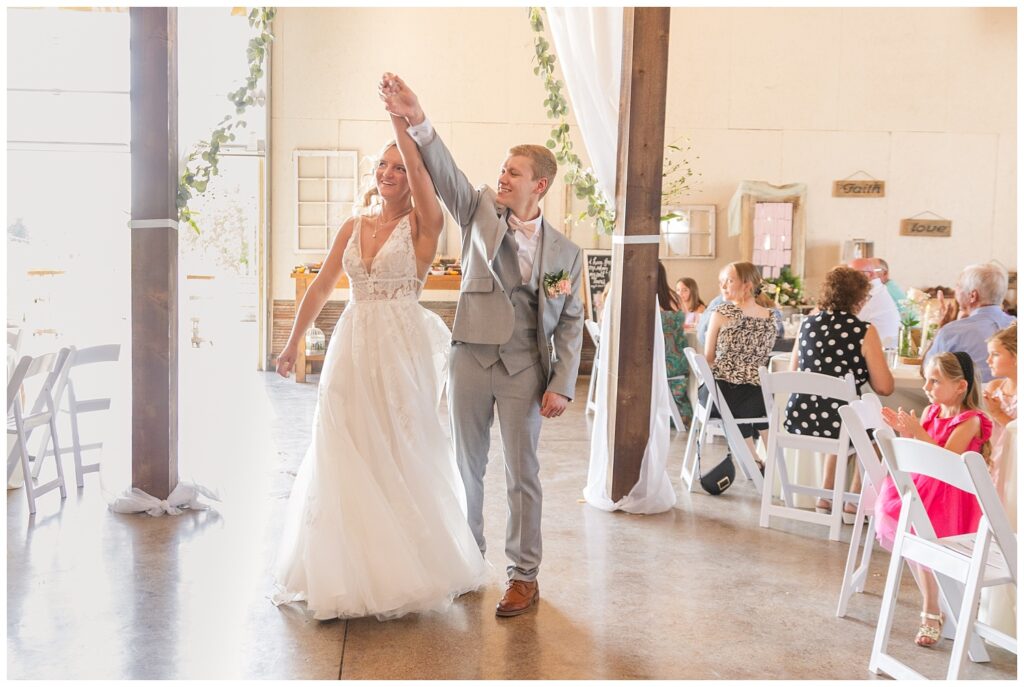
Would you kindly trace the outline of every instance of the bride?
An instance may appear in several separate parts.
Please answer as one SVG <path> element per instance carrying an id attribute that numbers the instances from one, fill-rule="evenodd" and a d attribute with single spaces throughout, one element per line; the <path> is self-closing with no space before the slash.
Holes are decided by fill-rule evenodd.
<path id="1" fill-rule="evenodd" d="M 365 206 L 376 196 L 376 209 L 346 221 L 300 305 L 290 337 L 277 362 L 277 372 L 286 378 L 295 364 L 297 350 L 344 270 L 350 282 L 351 297 L 331 337 L 320 379 L 311 444 L 301 464 L 290 497 L 274 575 L 277 586 L 275 604 L 304 600 L 316 620 L 374 615 L 385 620 L 409 613 L 446 609 L 456 596 L 482 586 L 489 571 L 466 521 L 465 493 L 438 411 L 446 373 L 450 334 L 440 317 L 417 304 L 444 222 L 432 183 L 403 121 L 392 118 L 396 141 L 385 145 L 375 170 L 375 185 L 366 193 Z"/>

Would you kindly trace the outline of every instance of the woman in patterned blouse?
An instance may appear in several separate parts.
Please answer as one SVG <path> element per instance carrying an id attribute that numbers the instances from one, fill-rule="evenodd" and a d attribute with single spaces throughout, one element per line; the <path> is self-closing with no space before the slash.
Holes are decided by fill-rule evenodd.
<path id="1" fill-rule="evenodd" d="M 761 277 L 756 267 L 748 262 L 734 262 L 723 268 L 719 275 L 720 289 L 725 303 L 717 308 L 711 317 L 705 347 L 705 355 L 725 401 L 735 418 L 748 418 L 765 416 L 765 407 L 757 368 L 767 365 L 776 337 L 775 323 L 770 309 L 775 305 L 761 290 Z M 750 446 L 752 455 L 757 456 L 754 440 L 760 431 L 764 443 L 767 423 L 750 424 L 744 423 L 737 425 Z M 699 400 L 705 403 L 708 393 L 703 387 L 699 391 Z"/>
<path id="2" fill-rule="evenodd" d="M 894 380 L 885 358 L 880 337 L 875 327 L 859 319 L 857 315 L 870 296 L 871 287 L 867 277 L 857 270 L 839 265 L 826 274 L 817 303 L 818 309 L 804 320 L 791 360 L 790 369 L 813 372 L 839 377 L 852 373 L 859 393 L 862 385 L 868 382 L 874 392 L 882 396 L 891 394 L 894 388 Z M 838 437 L 841 425 L 838 408 L 846 402 L 823 397 L 795 394 L 788 403 L 785 429 L 791 433 L 831 438 Z M 822 488 L 831 490 L 835 482 L 836 455 L 826 455 Z M 816 510 L 828 512 L 832 505 L 830 499 L 818 498 Z M 855 469 L 850 491 L 860 492 L 860 472 Z M 844 505 L 845 512 L 855 514 L 857 509 L 854 503 Z"/>

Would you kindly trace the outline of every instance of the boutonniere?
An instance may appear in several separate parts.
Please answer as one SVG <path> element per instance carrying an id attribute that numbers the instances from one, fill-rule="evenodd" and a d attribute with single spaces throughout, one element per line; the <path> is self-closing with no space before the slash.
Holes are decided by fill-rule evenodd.
<path id="1" fill-rule="evenodd" d="M 543 280 L 543 284 L 546 295 L 550 298 L 555 298 L 561 295 L 567 295 L 571 294 L 571 282 L 568 274 L 564 269 L 557 272 L 549 272 L 544 275 Z"/>

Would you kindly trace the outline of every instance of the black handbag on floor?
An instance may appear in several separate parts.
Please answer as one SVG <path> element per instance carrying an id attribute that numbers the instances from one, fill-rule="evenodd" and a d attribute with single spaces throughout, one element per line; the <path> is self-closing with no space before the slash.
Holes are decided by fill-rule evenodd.
<path id="1" fill-rule="evenodd" d="M 708 493 L 712 495 L 720 495 L 730 487 L 735 480 L 736 475 L 735 466 L 731 456 L 731 452 L 727 452 L 725 458 L 714 468 L 704 475 L 700 470 L 700 455 L 698 451 L 698 473 L 701 486 Z"/>

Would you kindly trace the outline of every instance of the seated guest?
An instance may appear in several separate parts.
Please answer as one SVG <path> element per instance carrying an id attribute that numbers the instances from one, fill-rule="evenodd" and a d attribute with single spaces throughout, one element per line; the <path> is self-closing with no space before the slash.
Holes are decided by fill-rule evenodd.
<path id="1" fill-rule="evenodd" d="M 907 297 L 906 293 L 890 276 L 888 263 L 883 258 L 876 258 L 878 266 L 880 270 L 878 274 L 880 280 L 883 284 L 895 303 L 901 315 L 905 314 L 903 303 Z"/>
<path id="2" fill-rule="evenodd" d="M 861 272 L 845 266 L 836 266 L 826 274 L 817 303 L 818 310 L 804 320 L 791 360 L 790 369 L 843 377 L 852 372 L 859 394 L 864 383 L 868 383 L 875 393 L 887 396 L 894 390 L 894 379 L 888 366 L 877 328 L 857 317 L 871 290 L 869 279 Z M 838 409 L 845 401 L 794 393 L 787 406 L 786 430 L 792 433 L 830 438 L 838 438 L 841 425 Z M 826 455 L 822 488 L 832 489 L 834 485 L 836 455 Z M 815 506 L 821 510 L 831 509 L 831 501 L 821 498 Z M 855 477 L 851 491 L 859 491 L 859 472 L 855 470 Z M 856 513 L 856 505 L 851 503 L 844 506 L 846 512 Z"/>
<path id="3" fill-rule="evenodd" d="M 675 290 L 682 302 L 682 308 L 686 313 L 686 324 L 689 326 L 696 325 L 700 314 L 706 310 L 706 305 L 700 297 L 697 284 L 694 279 L 687 277 L 683 277 L 676 281 Z"/>
<path id="4" fill-rule="evenodd" d="M 693 414 L 688 392 L 689 365 L 683 350 L 688 346 L 685 335 L 684 326 L 687 315 L 679 295 L 670 288 L 665 267 L 659 261 L 658 270 L 658 285 L 657 294 L 661 315 L 662 328 L 665 342 L 665 352 L 667 375 L 669 379 L 669 387 L 680 416 L 688 428 Z"/>
<path id="5" fill-rule="evenodd" d="M 762 291 L 760 274 L 755 266 L 748 262 L 734 262 L 724 267 L 719 276 L 721 293 L 724 301 L 711 315 L 704 354 L 726 402 L 735 418 L 749 418 L 765 416 L 765 409 L 758 369 L 767 365 L 776 337 L 776 328 L 771 309 L 775 304 Z M 757 456 L 754 439 L 769 427 L 767 423 L 753 424 L 744 423 L 738 425 L 750 448 L 753 456 Z M 698 394 L 701 403 L 705 403 L 708 395 L 707 389 L 702 387 Z"/>
<path id="6" fill-rule="evenodd" d="M 896 303 L 883 284 L 879 276 L 882 270 L 877 258 L 856 258 L 848 263 L 849 267 L 861 272 L 870 280 L 871 290 L 868 300 L 861 309 L 859 315 L 860 319 L 873 325 L 881 338 L 883 348 L 895 348 L 898 340 L 900 321 L 900 315 Z"/>
<path id="7" fill-rule="evenodd" d="M 990 468 L 997 491 L 1005 506 L 1010 507 L 1007 498 L 1007 476 L 1013 472 L 1013 467 L 1006 461 L 1015 460 L 1015 456 L 1003 456 L 1003 434 L 1007 425 L 1016 420 L 1017 398 L 1017 328 L 1015 323 L 991 336 L 987 343 L 988 353 L 987 362 L 994 379 L 984 386 L 983 393 L 986 409 L 994 424 L 992 443 L 993 447 L 992 460 Z"/>
<path id="8" fill-rule="evenodd" d="M 704 346 L 706 342 L 707 334 L 713 312 L 725 302 L 721 294 L 715 296 L 700 315 L 697 326 L 697 337 L 700 345 Z M 782 338 L 784 335 L 784 322 L 781 310 L 773 304 L 771 307 L 771 312 L 774 319 L 776 332 L 776 338 Z"/>
<path id="9" fill-rule="evenodd" d="M 983 384 L 994 378 L 986 361 L 987 354 L 986 341 L 998 331 L 1009 326 L 1016 320 L 1002 311 L 1000 306 L 1007 290 L 1008 276 L 1005 269 L 994 263 L 969 265 L 960 273 L 955 288 L 955 297 L 960 309 L 960 318 L 941 327 L 925 358 L 926 363 L 938 353 L 964 351 L 971 356 Z"/>

